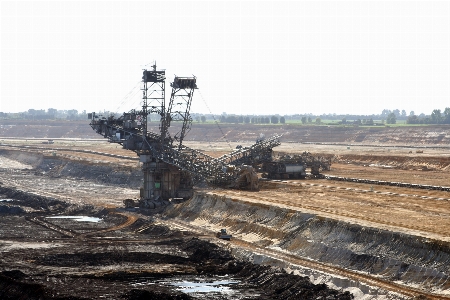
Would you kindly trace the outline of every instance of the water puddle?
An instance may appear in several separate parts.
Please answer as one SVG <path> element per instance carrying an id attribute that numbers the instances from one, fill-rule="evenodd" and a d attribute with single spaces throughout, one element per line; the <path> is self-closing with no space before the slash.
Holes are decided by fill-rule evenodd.
<path id="1" fill-rule="evenodd" d="M 6 241 L 1 241 L 5 243 L 0 245 L 1 250 L 2 248 L 2 252 L 7 252 L 12 250 L 23 249 L 49 249 L 51 248 L 63 246 L 63 244 L 58 243 L 34 242 L 22 242 L 12 241 L 4 240 Z"/>
<path id="2" fill-rule="evenodd" d="M 146 285 L 161 284 L 172 287 L 181 292 L 188 294 L 201 294 L 206 297 L 211 296 L 224 296 L 228 297 L 242 293 L 240 290 L 233 289 L 233 286 L 239 284 L 241 281 L 234 280 L 226 276 L 208 277 L 186 276 L 171 278 L 170 281 L 164 280 L 154 280 L 154 278 L 140 278 L 140 280 L 134 283 L 135 286 Z"/>
<path id="3" fill-rule="evenodd" d="M 379 164 L 370 164 L 369 167 L 373 167 L 386 168 L 393 168 L 394 166 Z"/>
<path id="4" fill-rule="evenodd" d="M 186 281 L 176 282 L 170 283 L 170 285 L 178 287 L 177 290 L 186 293 L 224 293 L 229 294 L 231 291 L 231 285 L 239 283 L 238 281 L 225 280 L 207 281 L 202 280 L 198 281 Z"/>
<path id="5" fill-rule="evenodd" d="M 101 219 L 96 217 L 82 216 L 52 216 L 50 217 L 46 217 L 49 219 L 72 219 L 76 221 L 83 222 L 93 222 L 97 223 L 97 222 L 101 221 Z"/>

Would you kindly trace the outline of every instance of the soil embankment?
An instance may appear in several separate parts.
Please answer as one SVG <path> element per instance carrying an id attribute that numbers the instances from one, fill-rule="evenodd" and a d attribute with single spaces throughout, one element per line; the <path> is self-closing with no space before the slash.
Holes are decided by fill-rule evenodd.
<path id="1" fill-rule="evenodd" d="M 416 126 L 389 127 L 381 126 L 370 127 L 348 126 L 320 126 L 285 124 L 276 125 L 272 124 L 259 125 L 249 124 L 204 124 L 194 122 L 188 136 L 184 140 L 189 141 L 214 142 L 220 141 L 239 142 L 253 142 L 262 134 L 269 136 L 276 134 L 283 134 L 282 142 L 309 143 L 353 143 L 378 145 L 382 144 L 421 145 L 437 145 L 448 146 L 450 142 L 450 126 L 442 125 Z M 47 120 L 0 120 L 0 137 L 29 138 L 56 139 L 97 139 L 102 138 L 89 127 L 89 120 L 83 121 Z M 152 121 L 149 125 L 149 131 L 159 132 L 159 123 Z M 170 128 L 175 132 L 179 130 L 180 123 L 173 123 Z"/>
<path id="2" fill-rule="evenodd" d="M 416 287 L 428 292 L 431 291 L 442 294 L 450 294 L 450 290 L 448 265 L 450 264 L 450 246 L 446 243 L 416 236 L 329 219 L 310 213 L 263 204 L 249 203 L 236 198 L 234 199 L 209 192 L 195 193 L 192 199 L 166 212 L 167 217 L 178 219 L 198 227 L 203 227 L 215 231 L 225 227 L 236 238 L 254 244 L 315 261 L 331 265 L 358 273 L 369 274 L 387 282 L 400 282 L 406 286 Z M 362 291 L 370 294 L 369 289 L 363 282 L 338 281 L 341 288 L 357 287 Z M 310 269 L 305 270 L 299 267 L 299 273 L 314 278 Z M 324 275 L 315 274 L 316 278 Z M 383 293 L 376 290 L 376 294 Z M 333 278 L 329 283 L 333 283 Z"/>
<path id="3" fill-rule="evenodd" d="M 26 148 L 15 150 L 6 150 L 0 149 L 0 156 L 7 158 L 7 159 L 21 163 L 23 169 L 32 170 L 35 174 L 44 175 L 54 178 L 76 178 L 98 183 L 123 186 L 138 189 L 142 184 L 142 171 L 138 166 L 134 167 L 120 166 L 113 163 L 102 163 L 94 159 L 69 159 L 62 154 L 55 155 L 51 152 L 34 151 L 30 151 Z"/>
<path id="4" fill-rule="evenodd" d="M 396 144 L 405 145 L 409 144 L 420 145 L 450 145 L 450 126 L 396 127 L 380 127 L 336 126 L 318 126 L 296 125 L 264 125 L 220 124 L 221 130 L 219 130 L 210 124 L 194 124 L 187 140 L 198 141 L 223 141 L 225 140 L 233 142 L 246 141 L 254 141 L 261 133 L 267 137 L 276 134 L 282 134 L 282 142 L 339 144 L 344 143 L 371 144 L 375 145 L 386 144 Z M 224 131 L 225 137 L 221 136 Z"/>

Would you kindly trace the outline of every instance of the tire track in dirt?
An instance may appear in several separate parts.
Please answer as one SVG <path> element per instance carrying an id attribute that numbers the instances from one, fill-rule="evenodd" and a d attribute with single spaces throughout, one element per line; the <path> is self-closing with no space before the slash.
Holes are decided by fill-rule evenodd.
<path id="1" fill-rule="evenodd" d="M 26 217 L 25 219 L 35 224 L 54 231 L 61 234 L 66 237 L 76 238 L 80 236 L 75 232 L 65 229 L 59 226 L 44 220 L 42 218 L 36 217 Z"/>
<path id="2" fill-rule="evenodd" d="M 126 221 L 118 225 L 103 229 L 97 230 L 92 231 L 84 233 L 77 233 L 73 231 L 65 229 L 61 227 L 50 222 L 46 221 L 41 218 L 37 217 L 25 218 L 29 221 L 38 225 L 54 231 L 64 236 L 79 239 L 91 238 L 92 236 L 97 234 L 120 230 L 130 226 L 138 219 L 138 217 L 130 214 L 111 212 L 114 213 L 119 214 L 127 217 Z"/>
<path id="3" fill-rule="evenodd" d="M 96 234 L 103 233 L 120 230 L 130 226 L 139 218 L 135 215 L 127 213 L 112 211 L 114 212 L 109 212 L 111 213 L 125 216 L 127 218 L 126 221 L 121 224 L 111 227 L 104 229 L 93 231 L 86 233 L 81 234 L 80 237 L 86 237 L 88 238 Z"/>

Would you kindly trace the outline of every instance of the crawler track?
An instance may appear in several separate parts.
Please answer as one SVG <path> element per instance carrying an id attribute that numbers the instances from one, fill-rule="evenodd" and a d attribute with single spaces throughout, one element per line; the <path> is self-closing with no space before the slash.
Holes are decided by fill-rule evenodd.
<path id="1" fill-rule="evenodd" d="M 77 238 L 78 234 L 69 230 L 64 229 L 52 223 L 48 222 L 42 218 L 37 217 L 33 217 L 31 218 L 26 218 L 27 220 L 43 227 L 54 231 L 61 234 L 66 237 Z"/>
<path id="2" fill-rule="evenodd" d="M 407 188 L 421 189 L 432 190 L 443 191 L 450 192 L 450 186 L 441 186 L 425 185 L 409 183 L 401 182 L 393 182 L 376 180 L 357 178 L 352 178 L 344 177 L 329 175 L 323 175 L 322 179 L 323 178 L 329 180 L 340 181 L 369 184 L 378 185 L 393 186 Z"/>

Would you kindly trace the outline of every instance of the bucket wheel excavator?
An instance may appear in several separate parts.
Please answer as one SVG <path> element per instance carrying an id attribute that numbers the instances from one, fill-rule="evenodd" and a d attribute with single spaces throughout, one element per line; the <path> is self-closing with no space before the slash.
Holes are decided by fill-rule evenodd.
<path id="1" fill-rule="evenodd" d="M 123 148 L 133 151 L 139 156 L 142 167 L 144 180 L 140 195 L 139 206 L 145 208 L 154 208 L 166 204 L 169 199 L 179 198 L 188 199 L 193 195 L 193 184 L 203 181 L 213 185 L 225 187 L 258 190 L 258 177 L 254 169 L 250 164 L 254 164 L 264 160 L 272 155 L 272 148 L 280 144 L 278 135 L 271 138 L 257 141 L 253 146 L 239 149 L 218 158 L 214 158 L 197 150 L 187 147 L 182 143 L 192 124 L 190 109 L 194 92 L 197 88 L 196 77 L 180 77 L 176 76 L 170 85 L 172 89 L 169 102 L 165 102 L 165 82 L 166 78 L 164 70 L 157 70 L 155 62 L 151 70 L 143 70 L 141 88 L 143 95 L 142 109 L 128 112 L 119 117 L 112 115 L 107 117 L 93 113 L 89 113 L 90 125 L 97 133 L 103 135 L 109 142 L 121 144 Z M 160 114 L 159 133 L 148 131 L 147 123 L 149 114 Z M 181 122 L 181 128 L 176 132 L 170 132 L 171 122 Z M 126 205 L 135 207 L 134 201 L 127 201 Z"/>

